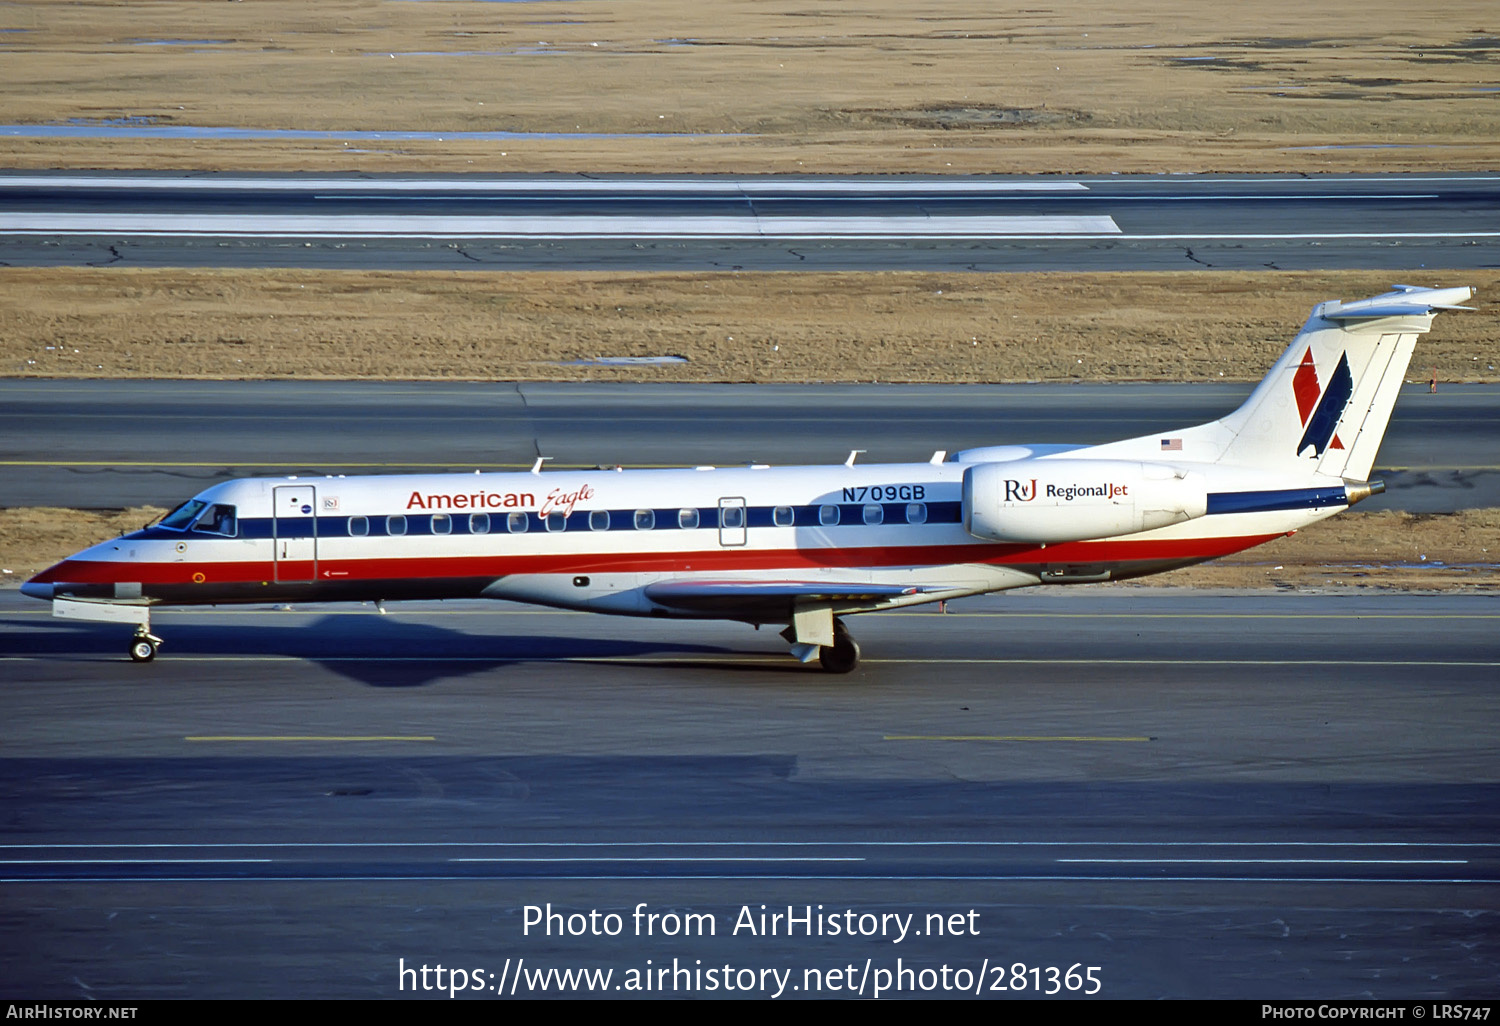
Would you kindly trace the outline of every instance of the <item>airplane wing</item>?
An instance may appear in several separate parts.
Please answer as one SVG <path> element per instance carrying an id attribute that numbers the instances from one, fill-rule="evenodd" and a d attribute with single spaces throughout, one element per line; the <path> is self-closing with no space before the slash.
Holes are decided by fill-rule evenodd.
<path id="1" fill-rule="evenodd" d="M 864 583 L 734 580 L 710 581 L 662 581 L 646 587 L 646 594 L 651 600 L 671 608 L 700 613 L 725 612 L 746 613 L 752 610 L 783 611 L 802 603 L 820 603 L 860 605 L 922 593 L 933 589 L 923 587 Z"/>

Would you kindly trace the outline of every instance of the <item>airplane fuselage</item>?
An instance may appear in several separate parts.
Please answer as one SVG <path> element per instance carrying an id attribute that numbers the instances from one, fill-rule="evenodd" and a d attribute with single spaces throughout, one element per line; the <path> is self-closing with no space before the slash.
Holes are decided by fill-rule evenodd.
<path id="1" fill-rule="evenodd" d="M 659 581 L 765 579 L 906 585 L 924 590 L 859 606 L 874 608 L 1027 585 L 1129 577 L 1238 552 L 1346 507 L 1343 481 L 1310 477 L 1296 487 L 1232 468 L 1161 467 L 1201 477 L 1207 506 L 1222 506 L 1226 496 L 1257 495 L 1253 503 L 1118 537 L 1055 541 L 995 541 L 975 536 L 964 494 L 964 476 L 986 463 L 935 463 L 358 477 L 251 479 L 222 483 L 194 497 L 201 508 L 80 552 L 33 582 L 51 584 L 51 597 L 185 604 L 285 601 L 493 597 L 631 615 L 707 616 L 653 600 L 646 587 Z M 1087 461 L 1088 449 L 1000 466 L 1000 503 L 1045 522 L 1118 510 L 1139 487 L 1140 463 Z M 1054 470 L 1052 482 L 1038 482 L 1034 463 Z"/>

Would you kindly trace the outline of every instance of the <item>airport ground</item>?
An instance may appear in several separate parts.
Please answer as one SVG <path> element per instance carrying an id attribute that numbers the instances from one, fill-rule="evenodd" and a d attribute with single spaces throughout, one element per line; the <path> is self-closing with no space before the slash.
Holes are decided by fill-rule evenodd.
<path id="1" fill-rule="evenodd" d="M 1084 587 L 1011 593 L 928 609 L 850 619 L 866 660 L 853 677 L 831 678 L 792 661 L 776 634 L 735 624 L 626 620 L 481 602 L 273 609 L 177 610 L 154 621 L 167 643 L 149 667 L 124 659 L 126 627 L 53 620 L 42 605 L 0 592 L 0 671 L 6 678 L 0 804 L 6 812 L 0 943 L 9 988 L 34 998 L 400 997 L 399 961 L 503 974 L 504 967 L 634 969 L 671 964 L 789 969 L 898 968 L 1100 965 L 1104 998 L 1492 999 L 1499 966 L 1495 608 L 1487 596 L 1115 593 Z M 977 916 L 960 937 L 768 936 L 730 931 L 742 908 L 782 910 Z M 571 913 L 700 913 L 718 923 L 714 937 L 525 934 L 527 904 Z"/>
<path id="2" fill-rule="evenodd" d="M 688 0 L 603 0 L 517 3 L 263 0 L 247 4 L 16 1 L 0 14 L 6 73 L 6 120 L 28 131 L 0 130 L 0 166 L 399 172 L 979 173 L 1380 172 L 1493 169 L 1500 165 L 1496 81 L 1500 28 L 1489 0 L 1448 0 L 1439 9 L 1392 0 L 1337 0 L 1315 5 L 1282 0 L 1211 7 L 1185 0 L 1152 0 L 1111 9 L 1080 0 L 1010 10 L 982 0 L 929 3 L 865 0 L 810 9 L 742 0 L 706 5 Z M 119 138 L 92 137 L 99 126 L 122 128 Z"/>

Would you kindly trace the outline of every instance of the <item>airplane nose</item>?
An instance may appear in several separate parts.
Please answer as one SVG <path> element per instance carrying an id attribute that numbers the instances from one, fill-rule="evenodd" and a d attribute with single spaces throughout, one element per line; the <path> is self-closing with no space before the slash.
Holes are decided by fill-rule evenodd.
<path id="1" fill-rule="evenodd" d="M 38 583 L 31 580 L 21 585 L 20 590 L 23 595 L 33 598 L 45 600 L 50 600 L 54 597 L 53 593 L 54 587 L 52 583 Z"/>

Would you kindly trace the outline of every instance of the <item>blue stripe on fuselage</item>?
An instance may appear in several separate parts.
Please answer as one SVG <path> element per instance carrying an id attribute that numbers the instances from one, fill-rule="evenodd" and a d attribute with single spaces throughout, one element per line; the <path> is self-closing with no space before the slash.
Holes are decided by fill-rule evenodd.
<path id="1" fill-rule="evenodd" d="M 880 505 L 883 526 L 908 526 L 907 506 L 925 506 L 925 524 L 938 525 L 961 523 L 961 503 L 957 501 L 929 501 L 917 503 L 830 503 L 786 507 L 768 506 L 745 507 L 747 527 L 752 529 L 779 526 L 802 528 L 837 526 L 864 526 L 865 505 Z M 350 520 L 363 519 L 366 523 L 366 532 L 355 537 L 389 537 L 388 523 L 393 517 L 375 515 L 363 517 L 332 516 L 281 518 L 240 518 L 236 539 L 348 537 Z M 405 536 L 433 536 L 433 518 L 447 516 L 450 530 L 442 534 L 472 535 L 470 512 L 446 512 L 434 514 L 394 514 L 405 521 Z M 635 528 L 636 509 L 609 510 L 609 526 L 601 531 L 684 530 L 679 523 L 680 507 L 654 509 L 654 526 L 648 530 Z M 489 534 L 547 532 L 545 520 L 535 511 L 489 512 Z M 137 539 L 198 540 L 223 539 L 221 534 L 175 530 L 152 526 L 130 536 Z M 590 513 L 599 511 L 576 510 L 568 516 L 564 532 L 591 532 Z M 698 530 L 719 530 L 719 507 L 698 507 Z M 507 527 L 507 517 L 513 514 L 526 516 L 526 532 L 510 532 Z M 826 505 L 839 509 L 838 524 L 822 524 L 821 511 Z M 782 526 L 775 523 L 775 509 L 790 508 L 793 522 Z"/>
<path id="2" fill-rule="evenodd" d="M 1211 493 L 1207 496 L 1207 513 L 1211 515 L 1218 514 L 1313 509 L 1347 505 L 1346 491 L 1341 487 L 1324 488 Z"/>

